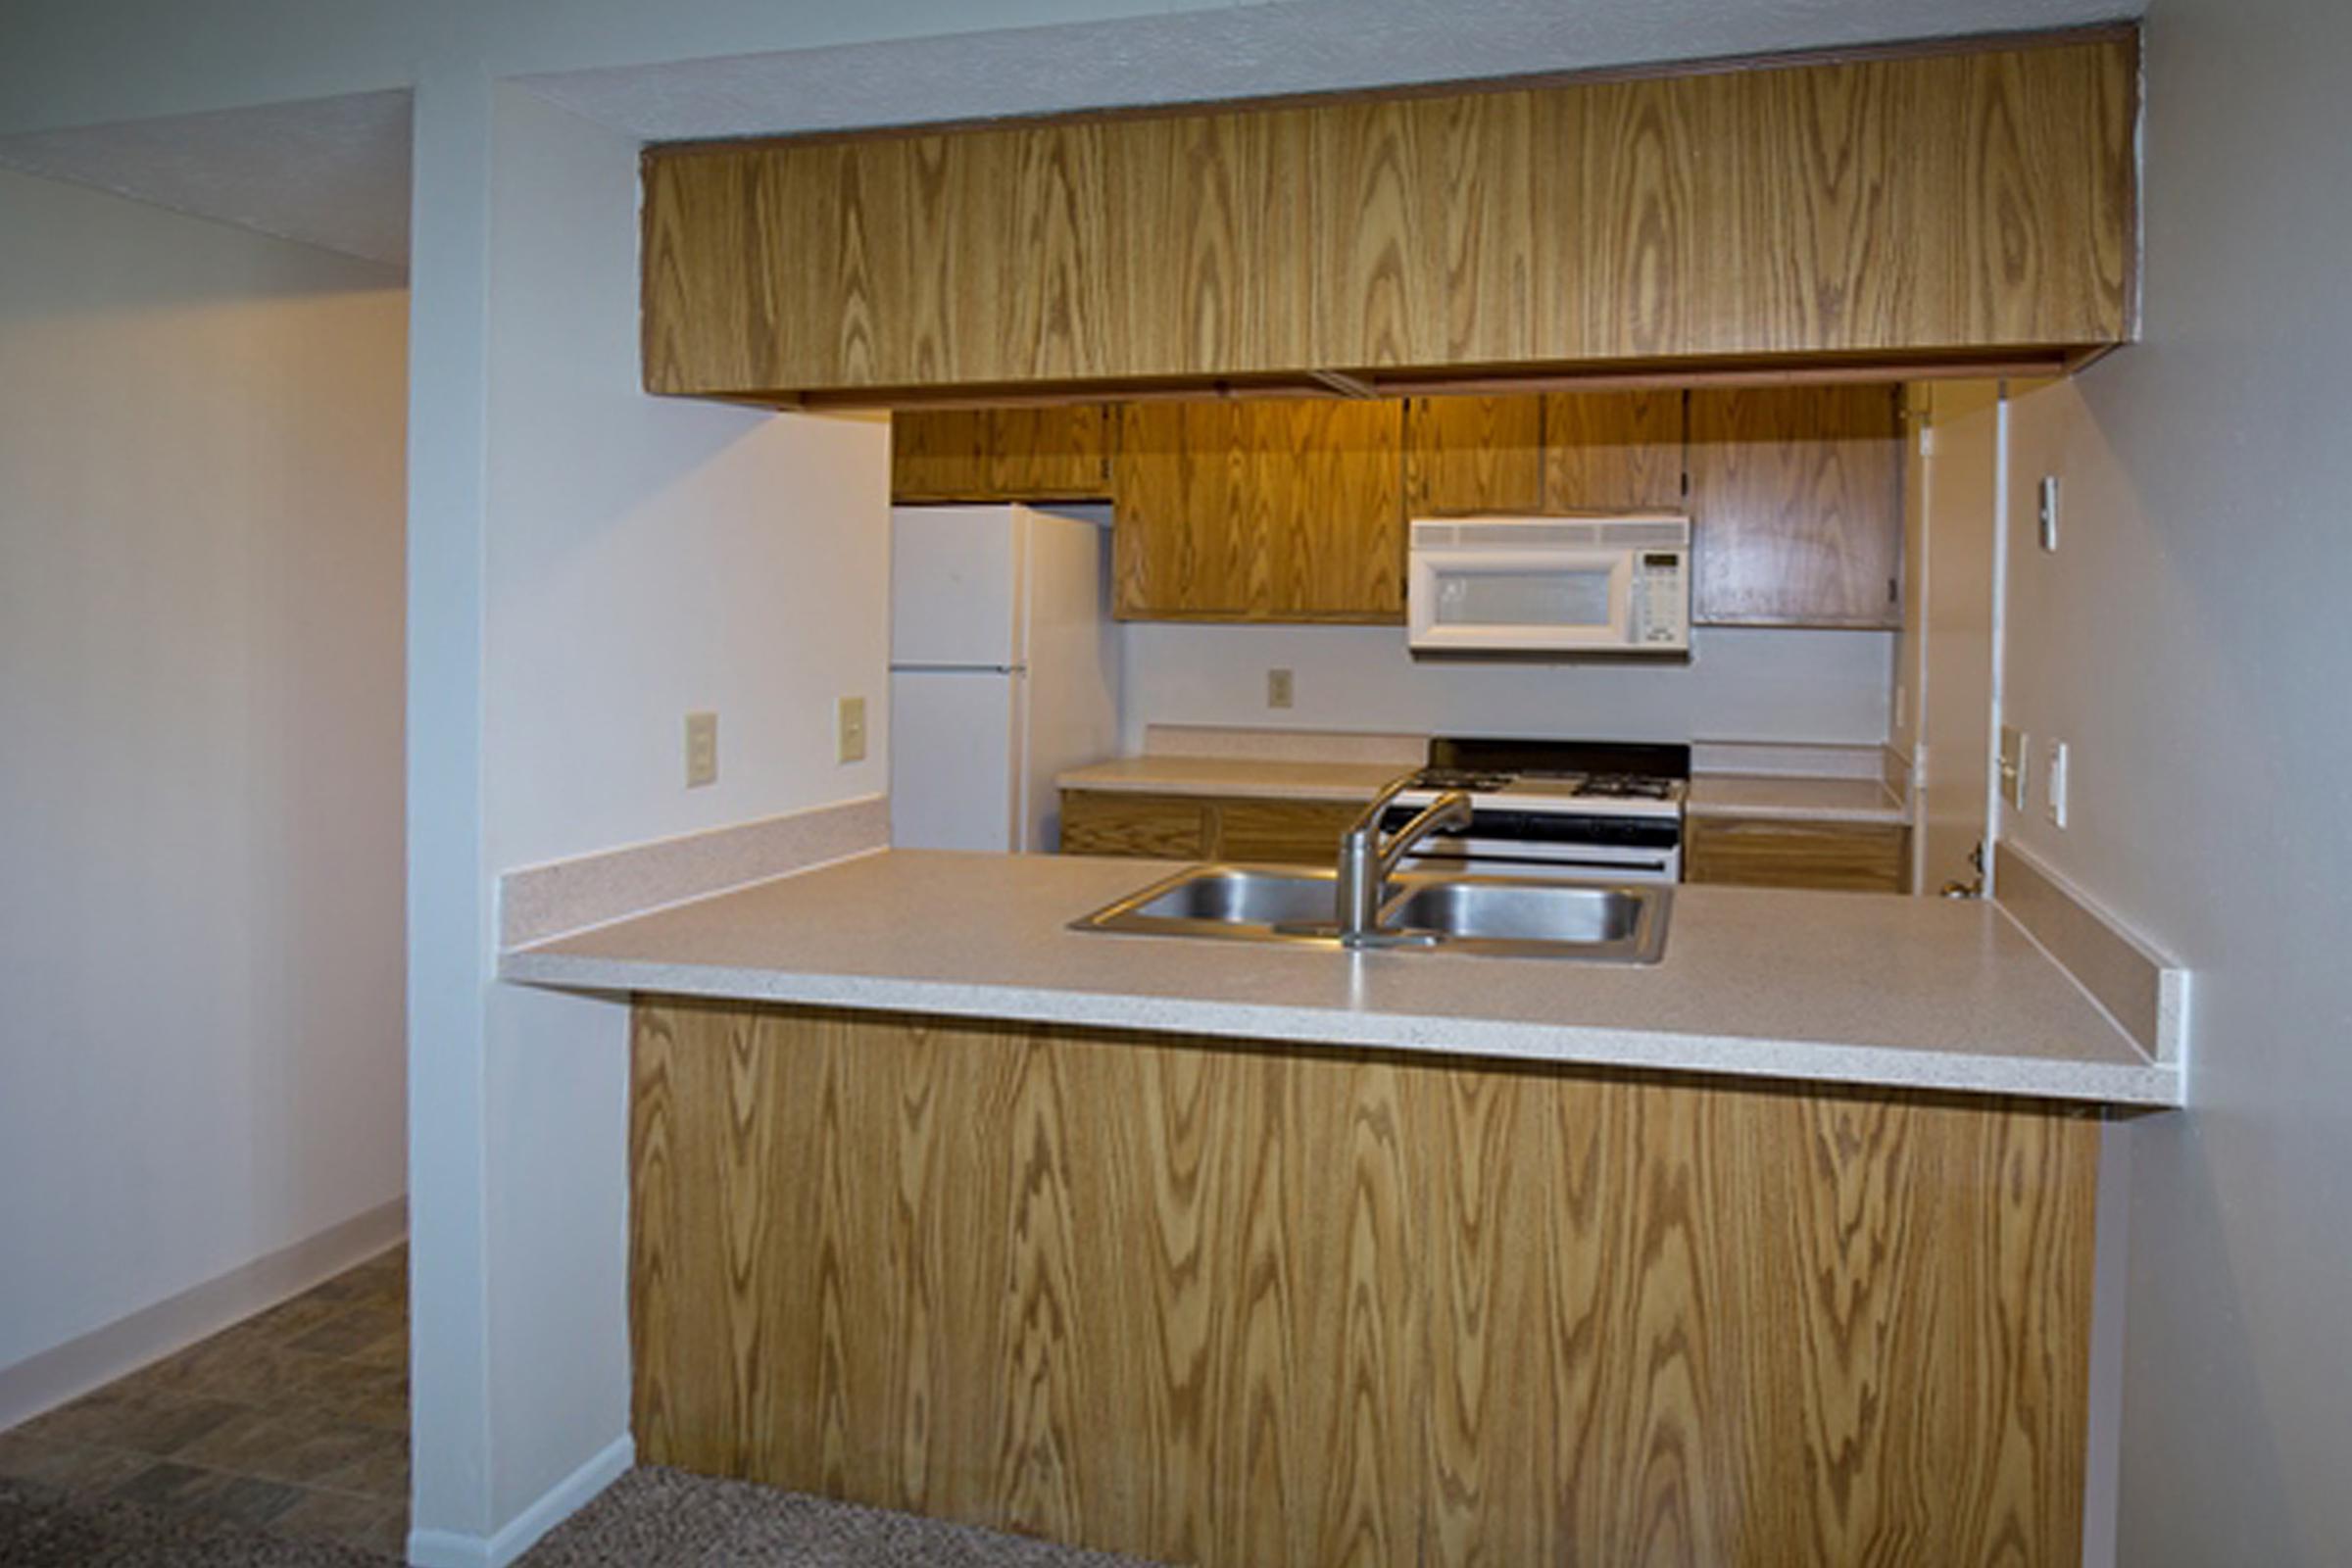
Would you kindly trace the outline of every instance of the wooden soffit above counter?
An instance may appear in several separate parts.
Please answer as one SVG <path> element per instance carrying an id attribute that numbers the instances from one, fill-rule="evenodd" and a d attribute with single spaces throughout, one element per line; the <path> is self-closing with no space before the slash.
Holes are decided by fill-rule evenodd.
<path id="1" fill-rule="evenodd" d="M 653 149 L 645 157 L 643 348 L 647 390 L 781 405 L 915 407 L 1153 397 L 1475 393 L 1538 388 L 2054 373 L 2131 338 L 2136 328 L 2138 31 L 2126 26 L 1932 46 L 1392 93 Z"/>

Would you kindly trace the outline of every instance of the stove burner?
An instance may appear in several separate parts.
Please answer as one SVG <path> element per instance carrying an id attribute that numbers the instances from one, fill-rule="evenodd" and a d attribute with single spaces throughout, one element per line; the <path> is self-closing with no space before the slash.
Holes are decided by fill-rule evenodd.
<path id="1" fill-rule="evenodd" d="M 1415 778 L 1415 787 L 1443 791 L 1462 791 L 1474 793 L 1493 793 L 1509 786 L 1515 775 L 1505 772 L 1441 767 L 1429 767 L 1422 770 Z"/>
<path id="2" fill-rule="evenodd" d="M 1661 778 L 1629 774 L 1595 774 L 1584 780 L 1575 793 L 1584 796 L 1601 798 L 1665 800 L 1671 796 L 1671 782 Z"/>

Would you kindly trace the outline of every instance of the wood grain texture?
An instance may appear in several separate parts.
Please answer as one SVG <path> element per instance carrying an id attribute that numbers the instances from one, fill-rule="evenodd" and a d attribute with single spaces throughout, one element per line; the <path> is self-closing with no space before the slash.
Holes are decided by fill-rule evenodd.
<path id="1" fill-rule="evenodd" d="M 2126 340 L 2134 331 L 2136 37 L 2112 35 L 1976 50 L 1261 109 L 1232 107 L 907 134 L 655 150 L 645 162 L 643 340 L 649 391 L 753 397 L 871 391 L 895 397 L 959 384 L 1110 384 L 1406 368 L 1519 371 L 1611 361 L 2079 348 Z"/>
<path id="2" fill-rule="evenodd" d="M 983 1023 L 641 999 L 636 1014 L 632 1112 L 632 1319 L 638 1441 L 645 1459 L 1213 1568 L 1364 1564 L 2073 1564 L 2080 1556 L 2097 1121 L 2026 1103 L 1811 1094 Z"/>
<path id="3" fill-rule="evenodd" d="M 1908 891 L 1909 827 L 1899 825 L 1693 816 L 1686 820 L 1685 880 L 1747 886 L 1897 893 Z"/>
<path id="4" fill-rule="evenodd" d="M 1544 509 L 1545 457 L 1544 431 L 1544 401 L 1540 395 L 1496 398 L 1415 398 L 1405 404 L 1406 505 L 1412 516 L 1474 513 L 1533 513 Z"/>
<path id="5" fill-rule="evenodd" d="M 1242 618 L 1250 609 L 1251 527 L 1242 507 L 1243 479 L 1235 406 L 1223 402 L 1127 404 L 1120 407 L 1113 470 L 1115 609 L 1119 618 L 1151 618 L 1178 614 Z"/>
<path id="6" fill-rule="evenodd" d="M 1086 500 L 1109 497 L 1112 410 L 1101 403 L 1053 407 L 898 411 L 892 416 L 892 497 L 898 503 Z"/>
<path id="7" fill-rule="evenodd" d="M 1544 508 L 1554 511 L 1658 508 L 1680 511 L 1684 502 L 1684 394 L 1678 391 L 1555 393 L 1544 397 Z"/>
<path id="8" fill-rule="evenodd" d="M 1204 798 L 1126 792 L 1062 790 L 1060 854 L 1203 860 L 1213 855 L 1214 806 Z"/>
<path id="9" fill-rule="evenodd" d="M 1154 858 L 1214 859 L 1324 864 L 1335 860 L 1339 837 L 1360 812 L 1360 804 L 1250 797 L 1171 795 L 1122 791 L 1064 790 L 1061 853 Z"/>
<path id="10" fill-rule="evenodd" d="M 1794 624 L 1894 628 L 1900 621 L 1902 466 L 1898 390 L 1887 385 L 1696 390 L 1689 398 L 1689 504 L 1694 530 L 1693 620 L 1713 624 Z"/>
<path id="11" fill-rule="evenodd" d="M 1114 299 L 1128 370 L 1167 376 L 1242 374 L 1284 370 L 1309 362 L 1307 225 L 1298 220 L 1307 199 L 1308 119 L 1297 111 L 1191 115 L 1136 121 L 1111 136 Z"/>
<path id="12" fill-rule="evenodd" d="M 1116 608 L 1120 617 L 1390 622 L 1401 619 L 1403 567 L 1402 419 L 1398 404 L 1330 399 L 1127 404 L 1121 409 L 1114 463 Z"/>
<path id="13" fill-rule="evenodd" d="M 1706 120 L 1695 110 L 1725 90 L 1714 80 L 1698 78 L 1604 82 L 1577 92 L 1546 96 L 1537 119 L 1538 166 L 1547 176 L 1539 190 L 1544 292 L 1539 304 L 1539 336 L 1545 347 L 1577 346 L 1580 359 L 1641 358 L 1693 352 L 1696 344 L 1715 346 L 1709 324 L 1718 316 L 1738 314 L 1739 305 L 1710 298 L 1701 269 L 1706 260 L 1705 217 L 1695 209 L 1697 158 Z"/>
<path id="14" fill-rule="evenodd" d="M 1214 826 L 1211 855 L 1225 860 L 1329 865 L 1336 861 L 1339 839 L 1362 811 L 1362 803 L 1222 797 L 1209 804 Z"/>
<path id="15" fill-rule="evenodd" d="M 994 410 L 953 410 L 896 411 L 891 416 L 892 464 L 891 486 L 893 502 L 909 503 L 997 500 Z"/>

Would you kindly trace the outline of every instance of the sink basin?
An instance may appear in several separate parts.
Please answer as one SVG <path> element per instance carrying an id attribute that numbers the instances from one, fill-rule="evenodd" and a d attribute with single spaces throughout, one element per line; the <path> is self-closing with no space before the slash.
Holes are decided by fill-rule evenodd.
<path id="1" fill-rule="evenodd" d="M 1652 904 L 1628 887 L 1542 883 L 1502 879 L 1481 880 L 1462 879 L 1432 882 L 1409 890 L 1390 910 L 1387 919 L 1403 928 L 1432 930 L 1451 937 L 1477 940 L 1565 942 L 1583 944 L 1619 944 L 1635 940 Z"/>
<path id="2" fill-rule="evenodd" d="M 1337 947 L 1336 871 L 1304 866 L 1244 866 L 1213 864 L 1195 867 L 1162 880 L 1071 923 L 1074 930 L 1202 937 L 1263 942 L 1317 942 Z"/>
<path id="3" fill-rule="evenodd" d="M 1146 890 L 1139 900 L 1123 901 L 1123 911 L 1140 920 L 1206 921 L 1226 925 L 1331 925 L 1335 919 L 1336 876 L 1307 868 L 1286 869 L 1210 866 Z"/>
<path id="4" fill-rule="evenodd" d="M 1410 873 L 1393 878 L 1381 914 L 1378 948 L 1653 964 L 1662 956 L 1671 904 L 1670 887 Z M 1074 930 L 1338 947 L 1335 871 L 1316 867 L 1209 864 L 1188 868 L 1071 923 Z"/>

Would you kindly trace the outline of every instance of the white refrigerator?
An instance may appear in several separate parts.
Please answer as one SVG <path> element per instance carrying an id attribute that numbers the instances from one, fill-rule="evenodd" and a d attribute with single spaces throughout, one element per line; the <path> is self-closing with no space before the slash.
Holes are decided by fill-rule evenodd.
<path id="1" fill-rule="evenodd" d="M 1118 747 L 1119 644 L 1109 611 L 1109 518 L 1106 507 L 907 506 L 893 510 L 890 725 L 892 843 L 901 848 L 1045 853 L 1059 847 L 1058 772 L 1114 756 Z"/>

